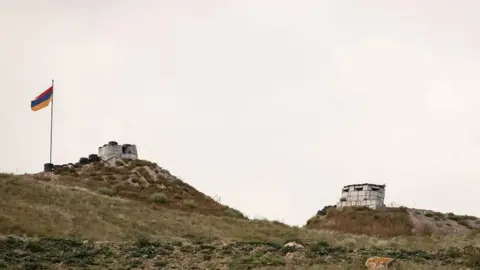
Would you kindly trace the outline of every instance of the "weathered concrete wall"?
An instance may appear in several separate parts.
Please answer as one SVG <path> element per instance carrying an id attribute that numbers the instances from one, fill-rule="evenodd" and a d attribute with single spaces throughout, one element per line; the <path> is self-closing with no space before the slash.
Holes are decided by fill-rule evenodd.
<path id="1" fill-rule="evenodd" d="M 98 148 L 98 156 L 104 161 L 110 164 L 110 165 L 114 165 L 117 159 L 125 158 L 132 159 L 137 159 L 138 157 L 137 146 L 128 144 L 120 145 L 107 144 Z"/>
<path id="2" fill-rule="evenodd" d="M 345 186 L 342 190 L 340 201 L 337 203 L 337 207 L 339 208 L 347 206 L 366 206 L 375 209 L 385 207 L 384 203 L 385 193 L 385 186 L 376 185 L 370 184 L 361 184 L 359 185 L 353 185 Z"/>
<path id="3" fill-rule="evenodd" d="M 126 158 L 136 159 L 138 156 L 138 154 L 137 149 L 135 145 L 123 145 L 122 148 L 122 155 Z"/>
<path id="4" fill-rule="evenodd" d="M 99 146 L 98 156 L 102 158 L 103 159 L 107 159 L 114 156 L 120 156 L 122 153 L 122 146 L 120 145 L 108 145 L 107 143 L 107 145 L 100 147 Z"/>

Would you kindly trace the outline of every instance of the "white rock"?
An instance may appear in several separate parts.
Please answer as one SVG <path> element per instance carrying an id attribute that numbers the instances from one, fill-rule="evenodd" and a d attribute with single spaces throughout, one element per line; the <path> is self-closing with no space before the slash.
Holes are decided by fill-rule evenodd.
<path id="1" fill-rule="evenodd" d="M 291 241 L 293 242 L 289 242 L 284 245 L 284 247 L 293 247 L 297 249 L 304 249 L 304 246 L 298 243 Z"/>

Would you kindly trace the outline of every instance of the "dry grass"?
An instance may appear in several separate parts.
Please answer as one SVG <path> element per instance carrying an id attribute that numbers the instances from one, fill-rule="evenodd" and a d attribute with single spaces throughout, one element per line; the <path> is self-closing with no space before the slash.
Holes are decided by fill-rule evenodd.
<path id="1" fill-rule="evenodd" d="M 172 175 L 167 171 L 161 168 L 157 164 L 144 160 L 124 160 L 116 162 L 116 166 L 108 166 L 97 162 L 75 168 L 63 168 L 56 172 L 56 181 L 64 185 L 71 186 L 82 187 L 106 195 L 119 197 L 143 203 L 155 209 L 166 208 L 189 212 L 193 212 L 218 216 L 227 216 L 241 218 L 245 218 L 239 211 L 228 207 L 219 203 Z M 43 180 L 50 181 L 51 177 L 45 177 L 41 174 L 32 176 L 38 180 Z M 164 194 L 161 196 L 169 199 L 160 199 L 158 194 Z"/>
<path id="2" fill-rule="evenodd" d="M 466 237 L 433 236 L 395 236 L 391 238 L 356 235 L 328 230 L 314 230 L 288 226 L 277 221 L 251 220 L 235 217 L 243 215 L 232 208 L 223 207 L 224 215 L 208 215 L 195 212 L 201 206 L 187 197 L 181 202 L 193 210 L 188 212 L 183 209 L 147 207 L 145 201 L 116 196 L 108 192 L 97 193 L 97 186 L 75 187 L 63 180 L 50 180 L 50 176 L 37 177 L 0 174 L 0 235 L 18 235 L 44 238 L 20 243 L 10 240 L 0 241 L 0 268 L 8 262 L 21 268 L 38 268 L 47 263 L 52 266 L 60 260 L 70 266 L 75 265 L 80 269 L 104 269 L 109 266 L 118 269 L 129 269 L 133 267 L 170 266 L 183 270 L 195 265 L 203 269 L 216 269 L 224 267 L 230 269 L 300 269 L 346 269 L 362 269 L 366 258 L 377 255 L 390 256 L 400 259 L 400 269 L 460 269 L 464 266 L 480 267 L 480 248 L 474 246 L 480 242 L 480 237 L 477 233 Z M 295 253 L 301 258 L 298 264 L 289 265 L 287 257 L 292 250 L 282 248 L 283 244 L 293 240 L 305 245 L 305 250 Z M 357 216 L 357 227 L 351 231 L 359 234 L 359 228 L 365 225 L 368 209 L 354 209 Z M 384 215 L 382 224 L 404 223 L 403 213 L 398 211 L 392 216 Z M 165 193 L 153 193 L 149 198 L 150 204 L 158 205 L 168 204 Z M 330 211 L 330 218 L 344 222 L 354 222 L 346 216 L 347 212 Z M 87 244 L 65 238 L 72 237 L 91 240 Z M 24 265 L 23 254 L 29 254 L 32 264 Z M 386 226 L 395 232 L 402 230 Z M 380 227 L 374 227 L 378 231 L 383 232 Z"/>
<path id="3" fill-rule="evenodd" d="M 60 238 L 42 238 L 38 239 L 11 237 L 0 237 L 0 268 L 19 269 L 150 269 L 284 269 L 365 269 L 364 265 L 366 258 L 375 254 L 389 254 L 397 259 L 399 265 L 398 269 L 468 269 L 475 269 L 480 266 L 478 257 L 480 253 L 478 249 L 476 255 L 463 251 L 448 254 L 444 252 L 438 254 L 421 252 L 369 250 L 355 251 L 339 247 L 330 246 L 322 242 L 299 250 L 286 248 L 272 243 L 246 242 L 229 243 L 200 241 L 189 242 L 185 241 L 167 241 L 157 240 L 141 237 L 133 242 L 87 242 L 76 239 Z"/>
<path id="4" fill-rule="evenodd" d="M 102 195 L 88 189 L 72 187 L 9 175 L 0 175 L 0 233 L 33 236 L 72 236 L 95 240 L 132 240 L 141 235 L 166 238 L 205 239 L 228 241 L 256 241 L 273 242 L 281 244 L 291 240 L 296 240 L 302 243 L 312 243 L 323 240 L 331 244 L 355 248 L 376 246 L 382 248 L 416 248 L 424 250 L 431 250 L 452 245 L 463 246 L 478 243 L 480 238 L 477 234 L 467 237 L 424 237 L 402 236 L 385 239 L 363 235 L 354 235 L 324 230 L 312 230 L 288 226 L 281 223 L 262 220 L 248 220 L 222 216 L 203 215 L 193 212 L 189 213 L 172 209 L 163 209 L 159 211 L 154 208 L 144 206 L 142 202 Z"/>
<path id="5" fill-rule="evenodd" d="M 159 211 L 152 208 L 146 208 L 141 202 L 102 195 L 86 189 L 72 187 L 9 176 L 3 176 L 0 185 L 0 195 L 2 199 L 0 203 L 0 234 L 14 234 L 34 236 L 74 236 L 97 240 L 133 240 L 140 234 L 173 237 L 227 239 L 278 241 L 282 238 L 294 238 L 298 235 L 299 229 L 292 228 L 285 230 L 284 226 L 275 225 L 262 221 L 251 222 L 252 227 L 245 226 L 250 221 L 227 217 L 224 218 L 180 211 L 171 209 L 163 209 Z"/>
<path id="6" fill-rule="evenodd" d="M 405 261 L 399 261 L 397 268 L 394 269 L 399 270 L 452 270 L 471 269 L 468 267 L 461 267 L 457 265 L 452 266 L 436 265 L 431 265 L 420 263 L 411 262 Z M 303 267 L 300 269 L 307 270 L 353 270 L 366 269 L 364 265 L 364 260 L 352 263 L 329 264 L 323 265 L 319 265 Z M 267 270 L 285 270 L 286 267 L 264 267 L 258 269 Z M 286 268 L 286 269 L 290 270 L 299 269 L 295 267 L 290 268 Z"/>
<path id="7" fill-rule="evenodd" d="M 341 210 L 334 208 L 329 208 L 325 216 L 311 218 L 307 223 L 307 227 L 311 229 L 326 229 L 355 234 L 362 234 L 381 237 L 407 236 L 412 234 L 413 225 L 409 216 L 409 214 L 405 208 L 390 208 L 375 210 L 365 207 L 347 207 Z"/>

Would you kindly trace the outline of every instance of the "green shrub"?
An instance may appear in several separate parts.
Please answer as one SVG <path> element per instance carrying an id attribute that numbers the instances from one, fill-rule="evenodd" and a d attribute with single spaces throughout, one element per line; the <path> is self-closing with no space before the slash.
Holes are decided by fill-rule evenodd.
<path id="1" fill-rule="evenodd" d="M 8 179 L 14 176 L 12 173 L 0 173 L 0 179 Z"/>
<path id="2" fill-rule="evenodd" d="M 97 189 L 97 193 L 108 196 L 114 196 L 116 193 L 116 191 L 112 189 L 104 187 L 102 187 Z"/>
<path id="3" fill-rule="evenodd" d="M 155 202 L 153 203 L 164 204 L 168 202 L 168 198 L 166 194 L 162 193 L 155 193 L 150 196 L 151 201 Z"/>
<path id="4" fill-rule="evenodd" d="M 476 246 L 469 245 L 464 248 L 464 252 L 466 256 L 466 265 L 475 269 L 478 269 L 480 266 L 480 248 Z"/>
<path id="5" fill-rule="evenodd" d="M 136 167 L 140 167 L 147 166 L 151 167 L 153 163 L 150 162 L 145 160 L 137 159 L 129 162 L 128 166 L 131 170 L 132 169 Z"/>
<path id="6" fill-rule="evenodd" d="M 457 223 L 465 227 L 470 229 L 474 229 L 475 228 L 471 226 L 467 219 L 460 219 L 462 220 L 458 220 Z"/>
<path id="7" fill-rule="evenodd" d="M 139 247 L 145 247 L 151 245 L 151 240 L 149 236 L 145 235 L 138 235 L 136 238 L 135 244 Z"/>
<path id="8" fill-rule="evenodd" d="M 226 206 L 225 205 L 224 210 L 225 215 L 236 218 L 245 219 L 247 219 L 247 217 L 240 211 L 236 209 L 232 208 L 228 206 Z"/>
<path id="9" fill-rule="evenodd" d="M 58 167 L 60 168 L 55 168 L 54 173 L 59 175 L 63 175 L 71 173 L 70 172 L 70 171 L 68 167 Z"/>

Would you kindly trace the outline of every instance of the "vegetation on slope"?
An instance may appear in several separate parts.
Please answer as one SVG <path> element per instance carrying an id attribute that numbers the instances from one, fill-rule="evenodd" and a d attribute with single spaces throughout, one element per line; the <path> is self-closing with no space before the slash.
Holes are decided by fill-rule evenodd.
<path id="1" fill-rule="evenodd" d="M 321 213 L 324 215 L 316 215 L 307 221 L 306 228 L 312 229 L 331 230 L 347 233 L 383 237 L 422 235 L 468 235 L 478 233 L 480 226 L 480 220 L 476 217 L 464 215 L 456 215 L 452 213 L 444 214 L 427 210 L 409 209 L 405 207 L 388 207 L 375 210 L 365 207 L 346 207 L 339 209 L 334 207 L 330 207 Z"/>
<path id="2" fill-rule="evenodd" d="M 0 181 L 0 210 L 0 233 L 44 237 L 69 236 L 93 240 L 132 240 L 141 235 L 154 237 L 196 239 L 255 241 L 268 241 L 283 242 L 294 239 L 307 239 L 311 236 L 306 232 L 298 228 L 293 228 L 279 222 L 271 222 L 260 220 L 251 221 L 229 216 L 217 216 L 166 208 L 159 210 L 152 207 L 145 207 L 144 202 L 117 197 L 112 197 L 100 194 L 88 189 L 35 180 L 29 177 L 2 175 Z"/>
<path id="3" fill-rule="evenodd" d="M 73 168 L 62 168 L 56 172 L 54 178 L 49 174 L 42 173 L 32 176 L 38 180 L 55 181 L 70 186 L 83 187 L 96 192 L 109 196 L 114 196 L 128 199 L 144 203 L 155 209 L 168 208 L 182 211 L 200 213 L 219 216 L 229 216 L 239 218 L 246 218 L 240 211 L 221 204 L 174 176 L 168 171 L 151 162 L 143 160 L 118 160 L 115 166 L 109 166 L 103 163 L 97 162 L 85 165 L 79 165 Z"/>
<path id="4" fill-rule="evenodd" d="M 274 243 L 250 242 L 225 243 L 201 241 L 190 242 L 180 241 L 162 241 L 140 238 L 135 241 L 115 243 L 109 242 L 91 242 L 65 238 L 51 238 L 29 239 L 13 237 L 6 237 L 0 240 L 0 268 L 39 269 L 49 269 L 53 268 L 62 269 L 149 269 L 252 269 L 256 268 L 271 269 L 284 269 L 289 266 L 305 269 L 362 269 L 366 258 L 377 255 L 387 256 L 400 259 L 400 269 L 463 269 L 480 266 L 480 249 L 475 247 L 440 249 L 434 252 L 417 251 L 410 251 L 398 249 L 387 249 L 369 248 L 357 250 L 341 246 L 333 246 L 321 240 L 304 248 L 283 247 Z"/>
<path id="5" fill-rule="evenodd" d="M 374 210 L 367 207 L 347 207 L 340 210 L 334 207 L 330 207 L 325 216 L 316 216 L 307 221 L 306 227 L 312 229 L 326 229 L 355 234 L 363 234 L 373 236 L 387 237 L 412 235 L 413 225 L 408 212 L 406 208 L 389 208 Z"/>
<path id="6" fill-rule="evenodd" d="M 363 235 L 355 235 L 325 230 L 313 230 L 288 226 L 277 221 L 252 220 L 224 214 L 198 213 L 176 205 L 170 206 L 164 203 L 156 203 L 150 198 L 157 190 L 148 190 L 144 197 L 123 197 L 116 187 L 122 181 L 103 186 L 92 185 L 88 177 L 90 168 L 86 167 L 69 174 L 24 176 L 0 174 L 0 234 L 5 235 L 0 241 L 0 268 L 19 269 L 47 269 L 51 268 L 70 269 L 169 269 L 249 269 L 267 267 L 282 269 L 289 265 L 309 269 L 326 269 L 333 267 L 361 269 L 366 259 L 372 256 L 387 256 L 399 259 L 404 269 L 457 269 L 480 266 L 480 250 L 476 245 L 480 240 L 480 236 L 472 234 L 464 237 L 434 236 L 396 236 L 388 239 Z M 306 248 L 299 250 L 283 245 L 291 240 L 301 244 Z M 116 190 L 115 194 L 103 194 L 97 190 L 102 187 Z M 108 175 L 99 174 L 104 180 Z M 174 197 L 176 193 L 164 193 Z M 73 177 L 66 180 L 61 177 Z"/>

